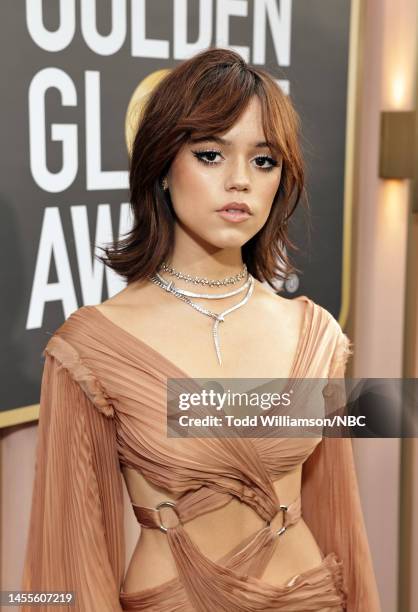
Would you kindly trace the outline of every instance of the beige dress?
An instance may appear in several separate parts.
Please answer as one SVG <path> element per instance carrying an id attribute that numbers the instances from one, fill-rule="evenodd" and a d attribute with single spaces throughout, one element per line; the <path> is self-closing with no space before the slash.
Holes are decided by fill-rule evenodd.
<path id="1" fill-rule="evenodd" d="M 125 610 L 172 612 L 177 611 L 264 611 L 299 612 L 318 611 L 379 612 L 380 606 L 361 509 L 350 438 L 276 438 L 227 438 L 185 439 L 180 451 L 174 449 L 166 435 L 166 380 L 187 375 L 153 348 L 113 323 L 94 306 L 84 306 L 72 314 L 57 330 L 46 345 L 40 404 L 39 435 L 31 516 L 23 580 L 23 590 L 69 590 L 77 592 L 75 607 L 53 606 L 59 610 L 114 612 Z M 125 554 L 121 465 L 140 471 L 149 483 L 167 490 L 167 499 L 175 500 L 179 522 L 165 532 L 179 575 L 163 584 L 133 593 L 123 592 Z M 303 462 L 301 496 L 294 500 L 283 517 L 287 530 L 303 515 L 324 556 L 320 565 L 295 577 L 287 586 L 273 586 L 259 578 L 282 537 L 268 525 L 281 506 L 273 485 L 274 481 Z M 351 349 L 349 341 L 332 315 L 304 295 L 300 297 L 305 303 L 304 323 L 290 377 L 299 378 L 342 378 Z M 204 556 L 183 527 L 188 520 L 228 503 L 237 498 L 266 521 L 265 526 L 215 562 Z M 160 522 L 157 510 L 134 505 L 134 511 L 143 528 L 159 528 Z"/>

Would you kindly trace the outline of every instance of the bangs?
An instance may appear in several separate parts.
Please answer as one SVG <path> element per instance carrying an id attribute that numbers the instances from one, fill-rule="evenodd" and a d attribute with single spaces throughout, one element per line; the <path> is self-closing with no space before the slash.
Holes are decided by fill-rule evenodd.
<path id="1" fill-rule="evenodd" d="M 189 93 L 190 102 L 190 108 L 178 122 L 178 129 L 186 134 L 188 138 L 198 138 L 227 132 L 243 114 L 254 95 L 260 100 L 261 106 L 262 122 L 265 138 L 273 152 L 287 160 L 291 159 L 288 150 L 289 136 L 287 132 L 294 130 L 293 122 L 288 123 L 290 118 L 284 110 L 288 104 L 286 96 L 277 84 L 271 80 L 265 80 L 260 72 L 256 73 L 247 67 L 224 65 L 220 65 L 207 72 Z"/>
<path id="2" fill-rule="evenodd" d="M 296 119 L 289 101 L 286 96 L 277 83 L 259 79 L 256 92 L 261 104 L 261 109 L 263 129 L 266 139 L 278 155 L 282 156 L 285 162 L 291 162 L 292 157 L 291 144 L 294 140 L 294 134 L 298 131 L 298 127 Z"/>
<path id="3" fill-rule="evenodd" d="M 232 66 L 227 64 L 217 66 L 205 73 L 195 85 L 189 93 L 190 105 L 179 121 L 178 128 L 194 137 L 200 137 L 206 135 L 210 136 L 228 131 L 244 112 L 257 89 L 257 78 L 251 71 L 239 65 Z"/>

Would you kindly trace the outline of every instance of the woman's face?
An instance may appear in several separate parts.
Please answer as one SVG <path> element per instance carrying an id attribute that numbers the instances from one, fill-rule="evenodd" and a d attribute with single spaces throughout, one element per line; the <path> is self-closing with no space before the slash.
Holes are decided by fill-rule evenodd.
<path id="1" fill-rule="evenodd" d="M 228 132 L 216 136 L 226 142 L 207 139 L 196 142 L 190 141 L 182 146 L 172 163 L 167 177 L 170 194 L 178 224 L 184 231 L 217 248 L 241 247 L 263 227 L 269 215 L 275 194 L 279 186 L 281 174 L 281 161 L 266 144 L 262 125 L 261 106 L 258 97 L 254 96 L 244 113 Z M 227 218 L 217 211 L 226 205 L 233 203 L 246 203 L 250 209 L 250 214 L 238 222 L 233 214 Z"/>

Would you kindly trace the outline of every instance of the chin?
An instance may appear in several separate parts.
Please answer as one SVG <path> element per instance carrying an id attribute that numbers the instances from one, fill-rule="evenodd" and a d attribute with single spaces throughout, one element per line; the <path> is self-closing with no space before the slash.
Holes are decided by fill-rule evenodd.
<path id="1" fill-rule="evenodd" d="M 243 233 L 239 235 L 237 234 L 234 236 L 229 233 L 229 235 L 221 236 L 220 235 L 208 237 L 203 237 L 207 242 L 213 246 L 220 249 L 235 248 L 239 248 L 243 246 L 250 240 L 251 236 Z"/>
<path id="2" fill-rule="evenodd" d="M 259 228 L 249 227 L 244 228 L 245 223 L 232 225 L 229 227 L 210 226 L 207 219 L 200 219 L 198 223 L 194 219 L 192 224 L 188 220 L 184 220 L 179 223 L 185 232 L 192 236 L 198 241 L 219 249 L 234 248 L 240 248 L 252 238 L 259 230 Z"/>

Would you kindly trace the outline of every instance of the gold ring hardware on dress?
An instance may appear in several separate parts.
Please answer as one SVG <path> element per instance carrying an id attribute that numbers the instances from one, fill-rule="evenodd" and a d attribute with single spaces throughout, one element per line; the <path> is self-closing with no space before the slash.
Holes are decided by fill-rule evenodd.
<path id="1" fill-rule="evenodd" d="M 178 524 L 181 524 L 180 518 L 176 506 L 175 502 L 169 501 L 162 501 L 154 508 L 157 510 L 159 517 L 160 523 L 159 528 L 162 532 L 167 533 L 168 529 L 168 528 L 164 526 L 161 517 L 160 508 L 165 507 L 171 507 L 174 511 L 178 519 Z"/>
<path id="2" fill-rule="evenodd" d="M 285 505 L 280 505 L 278 511 L 276 512 L 282 511 L 283 523 L 282 527 L 278 529 L 275 533 L 275 534 L 279 536 L 283 534 L 286 530 L 285 519 L 286 521 L 286 512 L 288 511 L 288 507 Z M 271 522 L 272 521 L 267 521 L 267 525 L 269 526 Z"/>

